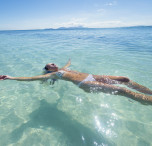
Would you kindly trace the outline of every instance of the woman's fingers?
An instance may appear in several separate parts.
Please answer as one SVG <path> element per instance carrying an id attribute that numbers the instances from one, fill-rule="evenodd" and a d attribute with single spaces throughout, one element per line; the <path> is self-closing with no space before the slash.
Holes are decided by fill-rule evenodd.
<path id="1" fill-rule="evenodd" d="M 0 80 L 5 80 L 7 76 L 5 75 L 0 75 Z"/>

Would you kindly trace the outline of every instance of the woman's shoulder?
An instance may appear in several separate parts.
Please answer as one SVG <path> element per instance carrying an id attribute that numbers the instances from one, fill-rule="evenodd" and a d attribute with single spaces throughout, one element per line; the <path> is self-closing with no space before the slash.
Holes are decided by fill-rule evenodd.
<path id="1" fill-rule="evenodd" d="M 62 78 L 62 77 L 65 73 L 65 71 L 63 70 L 57 70 L 59 71 L 55 72 L 56 76 L 60 78 Z"/>

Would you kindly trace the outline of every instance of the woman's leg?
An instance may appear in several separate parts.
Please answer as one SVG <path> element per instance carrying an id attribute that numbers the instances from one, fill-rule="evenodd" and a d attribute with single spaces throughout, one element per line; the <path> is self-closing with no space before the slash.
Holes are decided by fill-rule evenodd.
<path id="1" fill-rule="evenodd" d="M 100 82 L 108 84 L 123 84 L 129 87 L 130 88 L 134 89 L 142 93 L 148 94 L 152 95 L 152 90 L 135 82 L 131 81 L 129 78 L 121 76 L 95 76 L 95 79 L 99 82 Z"/>
<path id="2" fill-rule="evenodd" d="M 125 85 L 129 86 L 128 87 L 136 90 L 143 93 L 152 95 L 152 90 L 151 90 L 148 88 L 137 83 L 130 80 L 127 84 L 126 82 Z"/>
<path id="3" fill-rule="evenodd" d="M 135 100 L 149 102 L 147 103 L 152 103 L 152 96 L 145 95 L 140 93 L 137 93 L 127 89 L 127 88 L 120 87 L 112 85 L 106 84 L 99 82 L 93 81 L 89 81 L 87 82 L 86 82 L 82 84 L 81 84 L 80 88 L 81 88 L 87 92 L 100 92 L 109 93 L 115 95 L 119 95 L 131 98 Z"/>
<path id="4" fill-rule="evenodd" d="M 121 76 L 115 76 L 101 75 L 95 75 L 92 77 L 94 77 L 96 81 L 108 84 L 117 84 L 128 83 L 130 81 L 129 78 Z"/>

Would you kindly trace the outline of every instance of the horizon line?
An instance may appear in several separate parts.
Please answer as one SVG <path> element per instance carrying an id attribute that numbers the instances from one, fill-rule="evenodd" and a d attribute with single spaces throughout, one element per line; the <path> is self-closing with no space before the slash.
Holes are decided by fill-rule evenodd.
<path id="1" fill-rule="evenodd" d="M 77 26 L 72 26 L 66 27 L 62 26 L 57 28 L 50 28 L 52 27 L 48 28 L 40 28 L 26 29 L 8 29 L 0 30 L 1 31 L 25 31 L 40 30 L 63 30 L 78 29 L 109 29 L 120 28 L 124 28 L 139 27 L 152 27 L 152 25 L 133 25 L 131 26 L 124 26 L 110 27 L 91 27 Z"/>

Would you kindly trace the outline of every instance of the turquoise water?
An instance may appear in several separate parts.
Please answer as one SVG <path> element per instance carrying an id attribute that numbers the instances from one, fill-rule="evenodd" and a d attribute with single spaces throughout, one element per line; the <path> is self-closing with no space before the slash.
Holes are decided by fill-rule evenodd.
<path id="1" fill-rule="evenodd" d="M 6 80 L 7 81 L 0 81 L 0 146 L 4 146 L 8 145 L 15 146 L 30 146 L 34 145 L 39 146 L 79 146 L 83 145 L 90 146 L 104 145 L 135 146 L 147 146 L 152 144 L 152 106 L 143 104 L 137 101 L 124 97 L 102 93 L 96 94 L 90 93 L 86 93 L 70 82 L 58 81 L 53 87 L 47 83 L 42 84 L 38 81 L 32 82 L 22 82 Z M 119 75 L 126 76 L 135 81 L 152 89 L 152 27 L 135 27 L 131 28 L 97 29 L 63 30 L 40 30 L 18 31 L 0 31 L 0 74 L 6 74 L 12 76 L 33 76 L 41 74 L 42 70 L 46 63 L 52 62 L 61 67 L 71 58 L 72 64 L 70 69 L 93 74 Z"/>

